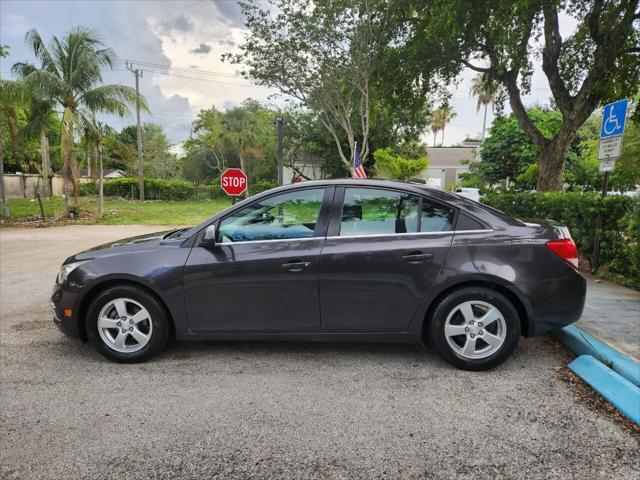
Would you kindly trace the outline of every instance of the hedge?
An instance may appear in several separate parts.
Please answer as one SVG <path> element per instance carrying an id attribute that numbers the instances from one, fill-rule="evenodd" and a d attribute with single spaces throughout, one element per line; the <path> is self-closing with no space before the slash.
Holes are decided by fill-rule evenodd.
<path id="1" fill-rule="evenodd" d="M 151 200 L 177 200 L 211 198 L 217 198 L 226 196 L 221 187 L 218 178 L 210 185 L 198 185 L 182 180 L 174 179 L 170 180 L 147 178 L 143 181 L 145 185 L 145 198 Z M 135 199 L 139 197 L 139 180 L 135 178 L 106 179 L 104 189 L 105 196 L 116 196 Z M 251 195 L 256 194 L 277 187 L 277 182 L 270 180 L 260 180 L 251 186 Z M 80 195 L 97 195 L 99 190 L 96 182 L 80 183 Z"/>
<path id="2" fill-rule="evenodd" d="M 609 195 L 603 199 L 597 193 L 557 192 L 539 193 L 489 193 L 484 197 L 483 202 L 509 215 L 523 220 L 552 219 L 568 227 L 579 251 L 580 259 L 587 260 L 591 266 L 598 213 L 600 208 L 604 207 L 603 227 L 600 246 L 600 265 L 603 272 L 617 278 L 621 283 L 640 289 L 640 198 L 620 195 Z"/>
<path id="3" fill-rule="evenodd" d="M 220 195 L 222 192 L 210 186 L 193 184 L 187 181 L 174 179 L 170 180 L 147 178 L 144 180 L 145 198 L 151 200 L 182 200 L 202 198 L 212 198 Z M 139 198 L 139 180 L 136 178 L 128 178 L 107 179 L 104 184 L 104 192 L 105 196 L 116 196 L 126 198 Z M 98 191 L 97 183 L 93 182 L 88 182 L 80 184 L 80 191 L 81 195 L 96 195 Z"/>

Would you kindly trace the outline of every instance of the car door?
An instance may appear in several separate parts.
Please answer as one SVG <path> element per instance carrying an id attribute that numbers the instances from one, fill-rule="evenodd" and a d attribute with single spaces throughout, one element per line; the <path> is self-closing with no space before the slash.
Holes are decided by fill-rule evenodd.
<path id="1" fill-rule="evenodd" d="M 301 332 L 320 329 L 318 281 L 319 256 L 325 237 L 333 188 L 299 188 L 293 190 L 261 198 L 244 207 L 231 212 L 217 223 L 216 245 L 212 247 L 194 246 L 185 265 L 184 276 L 184 291 L 190 328 L 193 332 Z"/>
<path id="2" fill-rule="evenodd" d="M 454 208 L 434 201 L 427 197 L 400 190 L 368 187 L 342 187 L 337 189 L 331 215 L 329 231 L 320 259 L 320 293 L 322 330 L 329 332 L 401 332 L 407 329 L 415 313 L 437 276 L 451 246 L 455 213 Z"/>

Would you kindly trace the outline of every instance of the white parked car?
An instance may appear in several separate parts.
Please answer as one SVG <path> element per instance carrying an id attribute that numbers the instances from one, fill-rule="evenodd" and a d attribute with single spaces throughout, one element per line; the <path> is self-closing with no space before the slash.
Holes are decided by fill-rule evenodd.
<path id="1" fill-rule="evenodd" d="M 479 188 L 470 188 L 458 187 L 455 189 L 455 193 L 461 196 L 471 199 L 475 201 L 480 202 L 482 196 Z"/>

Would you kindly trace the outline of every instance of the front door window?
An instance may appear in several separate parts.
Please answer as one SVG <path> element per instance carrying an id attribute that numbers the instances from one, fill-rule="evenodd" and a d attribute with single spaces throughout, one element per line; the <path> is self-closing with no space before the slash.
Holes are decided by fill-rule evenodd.
<path id="1" fill-rule="evenodd" d="M 231 214 L 222 221 L 218 229 L 218 241 L 222 243 L 233 243 L 249 241 L 292 239 L 314 237 L 325 188 L 312 188 L 271 196 L 254 202 L 242 209 Z"/>

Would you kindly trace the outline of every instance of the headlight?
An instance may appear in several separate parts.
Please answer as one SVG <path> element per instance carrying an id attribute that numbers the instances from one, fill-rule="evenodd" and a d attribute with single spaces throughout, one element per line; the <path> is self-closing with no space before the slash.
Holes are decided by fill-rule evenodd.
<path id="1" fill-rule="evenodd" d="M 64 284 L 69 274 L 78 267 L 83 264 L 90 260 L 83 260 L 85 261 L 80 261 L 66 264 L 62 265 L 57 277 L 57 284 Z"/>

